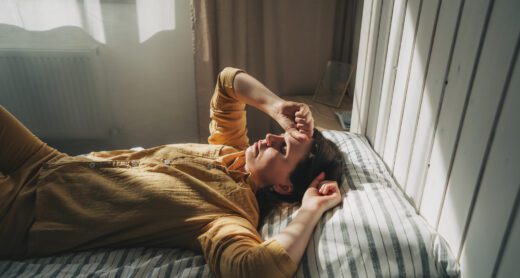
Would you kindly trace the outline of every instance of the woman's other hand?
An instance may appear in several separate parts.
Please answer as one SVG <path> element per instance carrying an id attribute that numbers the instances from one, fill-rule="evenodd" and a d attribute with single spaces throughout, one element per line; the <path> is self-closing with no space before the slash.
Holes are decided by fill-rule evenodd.
<path id="1" fill-rule="evenodd" d="M 287 252 L 292 260 L 298 265 L 304 253 L 310 238 L 315 227 L 324 212 L 342 202 L 342 197 L 337 182 L 324 180 L 325 174 L 322 172 L 314 179 L 304 195 L 301 206 L 292 222 L 278 234 L 273 237 Z"/>
<path id="2" fill-rule="evenodd" d="M 281 127 L 293 137 L 301 141 L 307 140 L 312 138 L 313 134 L 314 124 L 314 120 L 311 112 L 307 104 L 289 101 L 281 101 L 276 105 L 274 110 L 273 117 L 280 125 Z"/>
<path id="3" fill-rule="evenodd" d="M 302 202 L 302 209 L 319 212 L 321 214 L 330 209 L 336 206 L 342 202 L 341 192 L 336 181 L 324 180 L 325 174 L 322 172 L 315 178 L 305 193 Z"/>

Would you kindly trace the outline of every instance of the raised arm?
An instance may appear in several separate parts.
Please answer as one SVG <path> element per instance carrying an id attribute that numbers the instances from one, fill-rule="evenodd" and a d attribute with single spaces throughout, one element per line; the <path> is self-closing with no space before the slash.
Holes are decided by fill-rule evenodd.
<path id="1" fill-rule="evenodd" d="M 296 138 L 302 140 L 312 137 L 312 133 L 314 125 L 312 115 L 308 106 L 302 103 L 286 101 L 280 98 L 260 82 L 242 70 L 228 67 L 220 72 L 212 99 L 210 105 L 210 136 L 207 141 L 211 144 L 222 144 L 235 147 L 239 149 L 245 149 L 250 144 L 247 135 L 245 105 L 250 105 L 264 112 L 278 122 L 282 128 Z"/>
<path id="2" fill-rule="evenodd" d="M 216 144 L 232 146 L 238 149 L 243 149 L 247 148 L 249 144 L 249 140 L 247 136 L 246 122 L 245 103 L 239 100 L 236 94 L 234 86 L 234 79 L 242 70 L 228 67 L 221 71 L 218 76 L 215 88 L 210 104 L 210 115 L 211 121 L 209 126 L 210 134 L 208 141 L 211 144 Z"/>
<path id="3" fill-rule="evenodd" d="M 283 129 L 294 137 L 298 139 L 304 140 L 312 137 L 312 133 L 314 125 L 312 115 L 309 108 L 306 104 L 288 101 L 286 101 L 275 94 L 260 82 L 245 72 L 240 72 L 234 80 L 235 91 L 238 98 L 245 103 L 254 107 L 265 113 L 278 122 Z"/>

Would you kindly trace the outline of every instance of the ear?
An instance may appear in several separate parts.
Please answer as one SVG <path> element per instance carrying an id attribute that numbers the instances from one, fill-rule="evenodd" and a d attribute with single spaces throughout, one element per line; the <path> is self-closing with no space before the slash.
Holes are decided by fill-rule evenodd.
<path id="1" fill-rule="evenodd" d="M 278 193 L 284 195 L 289 195 L 292 193 L 293 189 L 293 185 L 289 182 L 289 183 L 280 184 L 276 184 L 273 186 L 273 190 Z"/>

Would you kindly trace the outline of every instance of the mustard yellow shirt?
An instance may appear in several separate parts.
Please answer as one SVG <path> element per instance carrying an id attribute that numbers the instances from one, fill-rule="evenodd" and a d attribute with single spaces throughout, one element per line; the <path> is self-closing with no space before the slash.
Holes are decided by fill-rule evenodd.
<path id="1" fill-rule="evenodd" d="M 34 222 L 28 230 L 26 257 L 44 256 L 66 251 L 74 251 L 105 247 L 132 247 L 137 246 L 160 247 L 183 247 L 202 252 L 216 277 L 289 277 L 295 274 L 296 265 L 276 240 L 270 240 L 263 242 L 257 230 L 259 210 L 255 195 L 256 188 L 244 171 L 244 150 L 248 145 L 246 125 L 245 105 L 238 100 L 233 88 L 234 77 L 241 70 L 227 68 L 220 73 L 210 106 L 211 118 L 209 144 L 176 144 L 160 146 L 139 151 L 123 150 L 92 153 L 86 156 L 61 156 L 45 164 L 38 175 L 34 210 Z"/>

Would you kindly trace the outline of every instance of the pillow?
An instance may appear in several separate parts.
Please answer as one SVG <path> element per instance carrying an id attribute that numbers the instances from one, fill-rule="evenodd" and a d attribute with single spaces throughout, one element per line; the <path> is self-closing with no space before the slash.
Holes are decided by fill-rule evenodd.
<path id="1" fill-rule="evenodd" d="M 339 131 L 323 131 L 324 136 L 336 143 L 343 153 L 346 165 L 344 171 L 346 181 L 340 186 L 344 195 L 343 204 L 327 212 L 318 224 L 297 272 L 297 277 L 312 277 L 331 276 L 356 277 L 360 276 L 377 277 L 407 277 L 412 276 L 457 277 L 460 273 L 459 265 L 445 241 L 413 208 L 396 185 L 383 163 L 363 136 Z M 297 211 L 297 206 L 275 209 L 266 219 L 260 229 L 263 238 L 268 239 L 286 227 Z"/>

